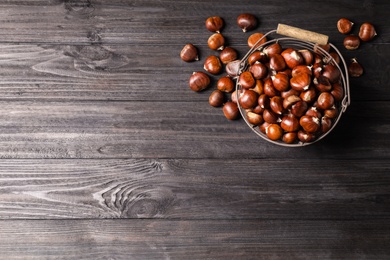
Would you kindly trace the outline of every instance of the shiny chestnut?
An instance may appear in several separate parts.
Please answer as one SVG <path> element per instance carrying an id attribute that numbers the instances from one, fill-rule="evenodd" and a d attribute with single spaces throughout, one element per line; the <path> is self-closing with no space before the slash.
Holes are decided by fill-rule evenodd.
<path id="1" fill-rule="evenodd" d="M 222 18 L 218 16 L 211 16 L 213 17 L 208 17 L 205 22 L 205 25 L 208 31 L 213 32 L 220 33 L 220 32 L 224 25 L 224 22 Z"/>
<path id="2" fill-rule="evenodd" d="M 238 16 L 236 21 L 238 26 L 242 29 L 243 32 L 246 32 L 252 30 L 256 27 L 258 22 L 256 17 L 254 15 L 247 13 L 243 13 Z"/>

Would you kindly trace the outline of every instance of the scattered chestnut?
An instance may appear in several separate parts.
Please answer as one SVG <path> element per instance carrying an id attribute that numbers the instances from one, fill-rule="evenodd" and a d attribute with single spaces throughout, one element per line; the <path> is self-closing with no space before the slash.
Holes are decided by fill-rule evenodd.
<path id="1" fill-rule="evenodd" d="M 210 84 L 210 79 L 208 75 L 206 73 L 202 72 L 198 71 L 200 72 L 194 72 L 190 77 L 189 82 L 189 86 L 191 89 L 192 90 L 196 92 L 199 92 L 207 88 Z"/>
<path id="2" fill-rule="evenodd" d="M 236 21 L 239 27 L 245 32 L 252 30 L 257 26 L 257 19 L 254 15 L 246 13 L 242 14 L 241 14 L 237 17 L 237 21 Z"/>
<path id="3" fill-rule="evenodd" d="M 359 35 L 358 33 L 360 39 L 365 42 L 368 41 L 372 40 L 377 34 L 375 29 L 373 25 L 370 23 L 366 22 L 362 24 L 359 31 Z"/>
<path id="4" fill-rule="evenodd" d="M 258 33 L 254 33 L 248 37 L 247 43 L 249 47 L 250 48 L 251 48 L 257 44 L 258 45 L 260 45 L 266 42 L 267 40 L 267 38 L 263 36 L 265 35 L 261 33 L 256 32 Z M 260 40 L 261 38 L 261 42 Z"/>
<path id="5" fill-rule="evenodd" d="M 334 97 L 328 92 L 322 92 L 319 96 L 317 100 L 317 107 L 323 110 L 330 109 L 334 104 Z"/>
<path id="6" fill-rule="evenodd" d="M 217 56 L 213 55 L 211 55 L 207 57 L 204 63 L 204 69 L 208 72 L 214 75 L 221 73 L 223 66 L 222 68 L 222 64 L 220 60 Z"/>
<path id="7" fill-rule="evenodd" d="M 244 72 L 240 74 L 238 81 L 242 88 L 248 89 L 254 87 L 256 81 L 251 72 L 247 71 L 244 71 Z"/>
<path id="8" fill-rule="evenodd" d="M 222 76 L 224 77 L 219 78 L 217 82 L 217 89 L 223 92 L 225 92 L 230 93 L 234 91 L 235 86 L 234 82 L 231 77 L 227 76 Z"/>
<path id="9" fill-rule="evenodd" d="M 192 44 L 188 43 L 190 44 L 186 44 L 181 51 L 180 54 L 181 59 L 186 62 L 190 62 L 192 61 L 199 60 L 198 51 L 196 47 Z"/>
<path id="10" fill-rule="evenodd" d="M 344 47 L 349 50 L 353 50 L 357 49 L 360 45 L 360 40 L 358 36 L 354 35 L 349 35 L 344 38 L 343 43 Z"/>
<path id="11" fill-rule="evenodd" d="M 337 28 L 339 32 L 343 34 L 347 34 L 351 31 L 353 24 L 349 19 L 345 18 L 342 18 L 338 20 L 337 24 Z"/>
<path id="12" fill-rule="evenodd" d="M 320 128 L 320 122 L 319 118 L 311 116 L 304 115 L 299 119 L 299 123 L 303 129 L 305 131 L 308 133 L 313 133 L 317 132 Z"/>
<path id="13" fill-rule="evenodd" d="M 230 47 L 225 47 L 220 53 L 219 57 L 222 63 L 224 64 L 228 64 L 228 63 L 237 59 L 238 55 L 237 51 L 234 48 Z"/>
<path id="14" fill-rule="evenodd" d="M 213 33 L 208 39 L 208 45 L 210 49 L 215 50 L 223 50 L 224 48 L 225 43 L 225 39 L 222 34 L 218 33 Z"/>
<path id="15" fill-rule="evenodd" d="M 266 129 L 266 134 L 268 137 L 270 139 L 274 141 L 278 140 L 282 138 L 283 132 L 282 128 L 277 124 L 270 124 Z"/>
<path id="16" fill-rule="evenodd" d="M 237 103 L 231 102 L 233 101 L 227 101 L 223 106 L 223 112 L 226 118 L 230 120 L 234 120 L 238 118 L 240 113 L 238 108 Z"/>
<path id="17" fill-rule="evenodd" d="M 224 101 L 224 96 L 223 92 L 217 89 L 212 92 L 209 97 L 209 104 L 214 107 L 219 107 L 223 105 Z"/>
<path id="18" fill-rule="evenodd" d="M 353 58 L 351 61 L 351 62 L 348 67 L 348 72 L 351 77 L 360 77 L 363 73 L 364 72 L 363 68 L 360 63 L 359 64 L 356 58 Z"/>
<path id="19" fill-rule="evenodd" d="M 205 22 L 205 25 L 208 30 L 212 32 L 220 33 L 220 31 L 224 25 L 224 22 L 222 18 L 218 16 L 214 16 L 207 18 Z"/>

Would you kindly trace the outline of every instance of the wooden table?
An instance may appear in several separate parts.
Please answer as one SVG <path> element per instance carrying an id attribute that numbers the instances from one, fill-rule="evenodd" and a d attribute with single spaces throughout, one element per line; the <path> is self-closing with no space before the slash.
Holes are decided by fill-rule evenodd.
<path id="1" fill-rule="evenodd" d="M 0 0 L 0 7 L 0 157 L 0 259 L 390 259 L 390 66 L 389 1 L 249 1 L 191 1 L 157 0 L 11 1 Z M 361 78 L 350 78 L 351 104 L 336 127 L 326 138 L 315 144 L 300 148 L 288 148 L 275 145 L 257 137 L 242 120 L 228 121 L 220 108 L 210 107 L 208 98 L 219 76 L 212 76 L 213 86 L 200 93 L 191 92 L 187 83 L 192 71 L 202 71 L 204 59 L 209 55 L 218 53 L 207 48 L 209 33 L 203 24 L 208 16 L 220 15 L 227 23 L 222 32 L 231 46 L 237 49 L 241 57 L 248 51 L 246 40 L 250 33 L 243 33 L 236 24 L 236 16 L 246 12 L 253 13 L 260 20 L 256 31 L 265 33 L 276 28 L 279 22 L 328 35 L 331 42 L 339 48 L 347 62 L 355 56 L 366 70 Z M 376 25 L 378 34 L 372 42 L 363 43 L 356 51 L 347 51 L 342 44 L 344 36 L 337 31 L 336 21 L 344 16 L 356 23 L 352 33 L 357 34 L 360 24 L 367 21 Z M 199 47 L 201 58 L 200 62 L 186 63 L 179 59 L 180 50 L 188 42 Z"/>

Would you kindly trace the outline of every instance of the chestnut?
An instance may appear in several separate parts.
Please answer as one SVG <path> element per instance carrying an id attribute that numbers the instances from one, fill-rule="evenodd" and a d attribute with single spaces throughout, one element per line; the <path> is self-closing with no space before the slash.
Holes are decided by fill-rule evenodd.
<path id="1" fill-rule="evenodd" d="M 237 104 L 231 101 L 229 101 L 224 104 L 222 109 L 224 114 L 226 118 L 230 120 L 234 120 L 238 118 L 240 113 L 238 108 Z"/>
<path id="2" fill-rule="evenodd" d="M 264 37 L 264 34 L 257 32 L 258 33 L 254 33 L 248 37 L 247 42 L 247 43 L 250 49 L 251 48 L 257 44 L 258 45 L 260 45 L 266 42 L 268 38 Z M 262 39 L 260 42 L 261 37 Z"/>
<path id="3" fill-rule="evenodd" d="M 290 96 L 293 95 L 299 96 L 300 92 L 297 91 L 291 88 L 289 90 L 282 92 L 281 93 L 281 97 L 285 99 Z"/>
<path id="4" fill-rule="evenodd" d="M 277 124 L 270 124 L 266 129 L 266 134 L 268 138 L 274 141 L 278 140 L 282 138 L 283 132 L 282 128 Z"/>
<path id="5" fill-rule="evenodd" d="M 291 110 L 290 110 L 293 115 L 299 118 L 299 117 L 303 116 L 306 112 L 308 108 L 308 107 L 307 103 L 301 100 L 301 101 L 296 102 L 293 106 L 292 104 Z"/>
<path id="6" fill-rule="evenodd" d="M 351 77 L 360 77 L 363 73 L 363 68 L 360 63 L 359 64 L 356 58 L 353 58 L 351 61 L 351 62 L 348 67 L 348 72 Z"/>
<path id="7" fill-rule="evenodd" d="M 224 96 L 223 92 L 217 89 L 212 92 L 209 97 L 209 104 L 214 107 L 219 107 L 223 105 L 224 101 Z"/>
<path id="8" fill-rule="evenodd" d="M 180 54 L 181 59 L 186 62 L 190 62 L 192 61 L 199 60 L 198 51 L 196 47 L 192 44 L 188 43 L 190 44 L 186 44 L 181 51 Z"/>
<path id="9" fill-rule="evenodd" d="M 225 47 L 220 53 L 219 57 L 222 63 L 224 64 L 228 64 L 228 63 L 237 59 L 238 55 L 237 51 L 234 48 L 230 47 Z"/>
<path id="10" fill-rule="evenodd" d="M 238 74 L 240 68 L 241 62 L 241 60 L 236 60 L 232 61 L 227 64 L 226 65 L 225 69 L 227 74 L 232 77 L 236 77 Z"/>
<path id="11" fill-rule="evenodd" d="M 290 96 L 289 96 L 283 99 L 283 108 L 286 109 L 290 109 L 293 105 L 299 101 L 301 101 L 301 98 L 296 95 L 292 95 Z"/>
<path id="12" fill-rule="evenodd" d="M 344 38 L 343 43 L 344 47 L 349 50 L 353 50 L 357 49 L 360 45 L 360 40 L 358 36 L 354 35 L 349 35 Z"/>
<path id="13" fill-rule="evenodd" d="M 377 34 L 375 29 L 373 25 L 370 23 L 366 22 L 361 25 L 359 30 L 359 34 L 358 34 L 360 39 L 365 42 L 368 41 L 372 40 Z"/>
<path id="14" fill-rule="evenodd" d="M 320 109 L 325 110 L 331 108 L 334 104 L 334 97 L 328 92 L 322 92 L 319 96 L 317 100 L 317 107 Z"/>
<path id="15" fill-rule="evenodd" d="M 270 78 L 266 78 L 264 81 L 263 90 L 264 88 L 264 93 L 271 98 L 271 97 L 280 95 L 280 93 L 273 85 L 272 79 Z"/>
<path id="16" fill-rule="evenodd" d="M 289 80 L 289 76 L 283 73 L 279 72 L 277 74 L 271 77 L 273 85 L 275 89 L 282 92 L 288 90 L 288 88 L 290 87 Z"/>
<path id="17" fill-rule="evenodd" d="M 281 45 L 277 42 L 275 43 L 274 43 L 266 47 L 263 52 L 268 56 L 270 56 L 274 54 L 281 54 L 282 50 L 282 49 Z"/>
<path id="18" fill-rule="evenodd" d="M 338 115 L 338 110 L 336 106 L 332 106 L 332 107 L 324 111 L 324 116 L 325 116 L 332 119 L 336 118 Z"/>
<path id="19" fill-rule="evenodd" d="M 312 66 L 303 65 L 299 65 L 295 67 L 291 70 L 291 75 L 292 77 L 296 76 L 301 73 L 305 73 L 309 75 L 312 75 L 312 69 L 311 71 Z"/>
<path id="20" fill-rule="evenodd" d="M 266 66 L 263 64 L 259 62 L 256 62 L 249 67 L 249 71 L 252 73 L 254 78 L 257 79 L 261 79 L 265 78 L 268 74 L 268 70 Z"/>
<path id="21" fill-rule="evenodd" d="M 257 25 L 257 19 L 254 15 L 247 13 L 243 13 L 238 16 L 236 21 L 238 26 L 242 29 L 243 32 L 246 32 L 254 29 Z"/>
<path id="22" fill-rule="evenodd" d="M 279 123 L 280 119 L 278 115 L 271 110 L 269 109 L 265 109 L 263 113 L 263 117 L 264 121 L 270 123 L 270 124 L 274 124 Z"/>
<path id="23" fill-rule="evenodd" d="M 311 107 L 306 111 L 305 115 L 314 117 L 321 118 L 322 116 L 321 112 L 317 110 L 318 109 L 314 106 L 312 107 Z"/>
<path id="24" fill-rule="evenodd" d="M 317 132 L 320 128 L 320 122 L 319 118 L 311 116 L 303 115 L 305 116 L 300 117 L 299 122 L 300 125 L 303 129 L 305 131 L 308 133 L 313 133 Z"/>
<path id="25" fill-rule="evenodd" d="M 256 126 L 262 124 L 264 121 L 262 115 L 249 111 L 248 113 L 247 111 L 246 117 L 247 121 L 251 124 Z"/>
<path id="26" fill-rule="evenodd" d="M 224 48 L 225 43 L 225 39 L 222 34 L 218 33 L 214 33 L 216 34 L 212 34 L 208 39 L 208 42 L 207 42 L 210 49 L 215 50 L 223 50 Z"/>
<path id="27" fill-rule="evenodd" d="M 256 79 L 256 81 L 255 86 L 251 89 L 260 95 L 264 93 L 264 88 L 263 81 L 259 79 Z"/>
<path id="28" fill-rule="evenodd" d="M 345 18 L 342 18 L 337 21 L 337 28 L 339 32 L 343 34 L 347 34 L 351 31 L 353 24 L 349 19 Z"/>
<path id="29" fill-rule="evenodd" d="M 196 72 L 194 72 L 190 77 L 189 82 L 189 86 L 191 89 L 192 90 L 196 92 L 199 92 L 207 88 L 210 84 L 210 80 L 209 76 L 205 73 L 200 71 Z"/>
<path id="30" fill-rule="evenodd" d="M 247 71 L 245 71 L 240 74 L 238 81 L 242 88 L 248 89 L 254 87 L 256 81 L 251 72 Z"/>
<path id="31" fill-rule="evenodd" d="M 224 26 L 224 22 L 222 18 L 218 16 L 214 16 L 207 18 L 205 22 L 205 25 L 208 31 L 213 32 L 220 33 L 220 31 L 223 27 Z"/>
<path id="32" fill-rule="evenodd" d="M 341 101 L 343 99 L 344 95 L 344 90 L 342 86 L 339 82 L 332 84 L 332 90 L 330 92 L 334 98 L 336 102 L 337 101 Z"/>
<path id="33" fill-rule="evenodd" d="M 298 139 L 302 142 L 304 143 L 309 142 L 311 142 L 315 140 L 316 136 L 314 134 L 305 132 L 304 130 L 299 130 L 297 134 Z"/>
<path id="34" fill-rule="evenodd" d="M 323 67 L 322 62 L 317 62 L 316 64 L 315 62 L 312 68 L 313 73 L 311 73 L 315 76 L 314 77 L 318 78 L 321 74 L 322 76 L 323 71 Z"/>
<path id="35" fill-rule="evenodd" d="M 264 133 L 265 134 L 266 134 L 266 130 L 271 124 L 267 122 L 264 121 L 262 124 L 260 124 L 259 128 L 260 132 Z"/>
<path id="36" fill-rule="evenodd" d="M 266 109 L 268 109 L 270 106 L 270 98 L 265 94 L 261 94 L 258 98 L 258 104 L 261 108 Z"/>
<path id="37" fill-rule="evenodd" d="M 309 88 L 311 81 L 311 77 L 309 74 L 305 73 L 301 73 L 297 75 L 296 75 L 290 79 L 290 87 L 300 92 L 307 90 Z"/>
<path id="38" fill-rule="evenodd" d="M 248 60 L 247 60 L 249 65 L 253 65 L 255 62 L 259 62 L 263 63 L 267 62 L 268 59 L 265 53 L 258 51 L 254 51 L 253 53 L 249 55 Z"/>
<path id="39" fill-rule="evenodd" d="M 270 66 L 270 68 L 276 71 L 281 71 L 285 69 L 286 68 L 286 64 L 285 60 L 281 54 L 275 54 L 271 55 L 269 60 Z"/>
<path id="40" fill-rule="evenodd" d="M 293 114 L 289 114 L 285 116 L 282 119 L 280 124 L 281 128 L 287 132 L 291 132 L 298 131 L 300 126 L 299 121 Z"/>
<path id="41" fill-rule="evenodd" d="M 331 129 L 332 125 L 332 121 L 329 117 L 325 116 L 321 118 L 321 132 L 324 133 L 328 132 Z"/>
<path id="42" fill-rule="evenodd" d="M 341 74 L 339 69 L 335 66 L 331 64 L 327 64 L 323 66 L 323 70 L 322 75 L 328 78 L 331 83 L 339 82 Z"/>
<path id="43" fill-rule="evenodd" d="M 214 75 L 221 73 L 223 66 L 222 68 L 222 64 L 220 60 L 217 56 L 213 55 L 211 55 L 207 57 L 204 63 L 204 69 L 208 72 Z"/>
<path id="44" fill-rule="evenodd" d="M 231 77 L 227 76 L 222 76 L 224 77 L 219 78 L 217 82 L 217 89 L 223 92 L 225 92 L 230 93 L 234 91 L 235 86 L 234 82 Z"/>
<path id="45" fill-rule="evenodd" d="M 254 107 L 258 104 L 258 99 L 259 95 L 254 91 L 250 89 L 246 89 L 241 93 L 240 93 L 238 101 L 242 108 L 246 109 L 250 109 Z"/>
<path id="46" fill-rule="evenodd" d="M 272 111 L 279 115 L 281 115 L 283 112 L 284 111 L 283 106 L 283 98 L 282 98 L 279 96 L 275 96 L 270 99 L 270 107 Z"/>
<path id="47" fill-rule="evenodd" d="M 314 56 L 312 52 L 311 51 L 306 49 L 301 49 L 303 50 L 298 50 L 298 51 L 301 55 L 304 60 L 304 64 L 308 66 L 312 64 L 314 60 Z"/>
<path id="48" fill-rule="evenodd" d="M 323 92 L 330 91 L 332 89 L 332 85 L 327 77 L 321 75 L 320 77 L 312 79 L 315 86 L 318 91 Z"/>
<path id="49" fill-rule="evenodd" d="M 296 142 L 297 140 L 297 132 L 288 132 L 284 134 L 282 138 L 282 141 L 288 144 L 292 144 Z"/>
<path id="50" fill-rule="evenodd" d="M 305 61 L 299 52 L 292 48 L 288 48 L 284 50 L 283 50 L 281 54 L 281 55 L 284 59 L 287 66 L 291 69 L 292 69 L 297 66 L 300 65 L 304 64 Z"/>

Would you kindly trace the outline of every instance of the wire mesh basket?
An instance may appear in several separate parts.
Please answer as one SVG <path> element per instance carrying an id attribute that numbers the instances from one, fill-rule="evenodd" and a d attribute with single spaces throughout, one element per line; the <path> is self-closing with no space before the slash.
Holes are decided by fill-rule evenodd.
<path id="1" fill-rule="evenodd" d="M 300 141 L 297 137 L 297 141 L 291 143 L 287 143 L 281 140 L 271 140 L 265 133 L 261 131 L 259 125 L 254 125 L 249 122 L 247 118 L 247 114 L 248 110 L 243 108 L 238 101 L 239 110 L 246 123 L 257 135 L 271 143 L 287 147 L 299 147 L 309 145 L 317 142 L 321 140 L 333 130 L 350 104 L 350 95 L 348 69 L 345 61 L 342 55 L 334 45 L 328 42 L 328 36 L 282 24 L 279 24 L 277 29 L 264 34 L 250 50 L 246 54 L 240 62 L 237 74 L 237 79 L 245 71 L 249 69 L 248 59 L 253 52 L 258 51 L 262 51 L 267 47 L 277 42 L 281 45 L 283 49 L 292 48 L 299 50 L 306 49 L 321 56 L 324 63 L 334 65 L 340 72 L 340 78 L 339 82 L 343 89 L 343 95 L 342 99 L 334 104 L 338 111 L 338 115 L 332 119 L 332 124 L 329 130 L 316 136 L 314 140 L 308 141 Z M 327 45 L 336 52 L 340 59 L 339 64 L 330 53 L 321 46 L 324 46 Z M 237 80 L 236 85 L 237 101 L 240 97 L 240 94 L 243 89 L 238 79 Z M 276 37 L 272 39 L 267 39 L 271 34 L 275 34 Z M 267 38 L 266 42 L 262 41 Z"/>

